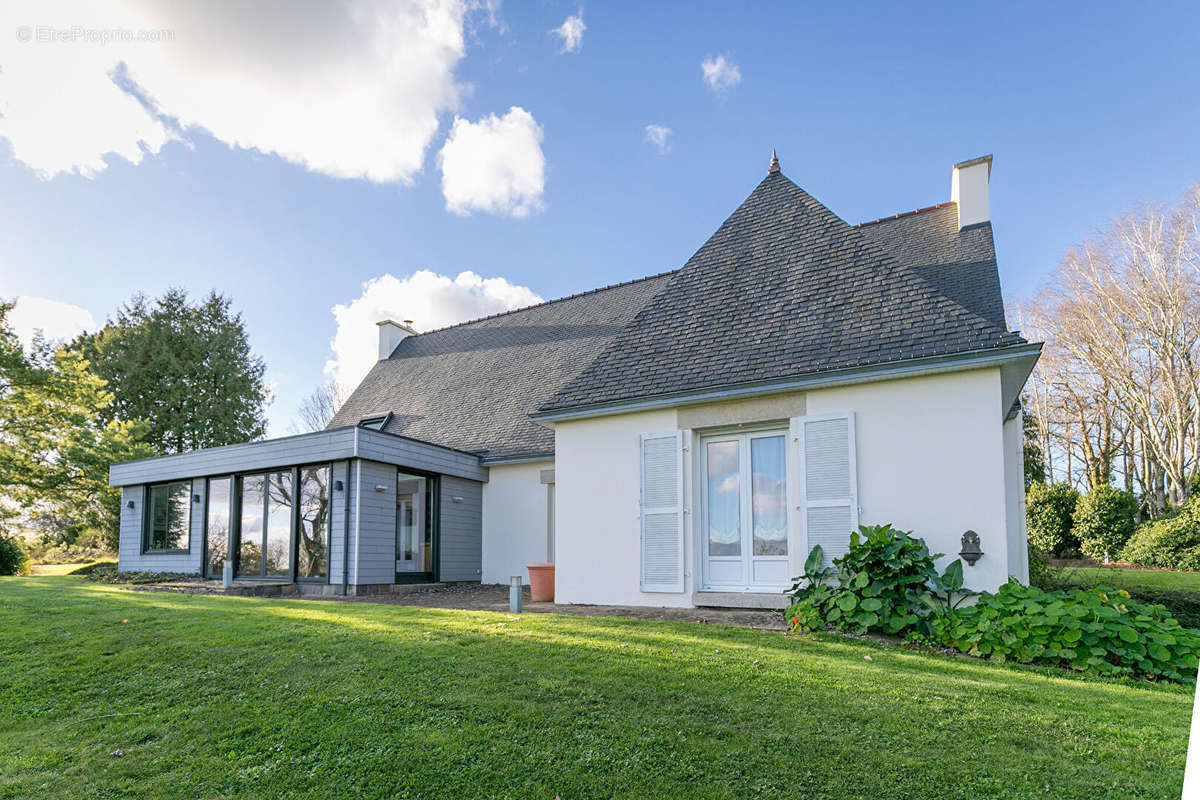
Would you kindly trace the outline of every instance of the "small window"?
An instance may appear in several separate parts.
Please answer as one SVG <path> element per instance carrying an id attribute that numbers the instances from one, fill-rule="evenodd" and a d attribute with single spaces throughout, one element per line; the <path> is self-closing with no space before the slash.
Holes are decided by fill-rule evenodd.
<path id="1" fill-rule="evenodd" d="M 147 491 L 146 511 L 147 515 L 145 550 L 149 552 L 176 552 L 189 550 L 190 535 L 191 482 L 185 481 L 150 486 Z"/>
<path id="2" fill-rule="evenodd" d="M 358 424 L 358 427 L 378 431 L 383 431 L 394 415 L 390 412 L 386 415 L 363 418 Z"/>

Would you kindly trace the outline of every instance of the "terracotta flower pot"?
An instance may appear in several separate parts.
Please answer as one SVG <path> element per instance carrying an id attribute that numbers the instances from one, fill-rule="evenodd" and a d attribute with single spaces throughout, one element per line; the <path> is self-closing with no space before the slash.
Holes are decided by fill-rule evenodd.
<path id="1" fill-rule="evenodd" d="M 551 563 L 543 563 L 539 564 L 526 564 L 529 572 L 531 595 L 531 602 L 553 602 L 554 598 L 555 565 Z"/>

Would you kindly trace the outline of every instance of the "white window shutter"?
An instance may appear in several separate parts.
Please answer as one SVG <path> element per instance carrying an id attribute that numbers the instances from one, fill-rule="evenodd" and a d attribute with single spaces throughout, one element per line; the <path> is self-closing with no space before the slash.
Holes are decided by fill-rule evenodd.
<path id="1" fill-rule="evenodd" d="M 848 551 L 850 533 L 858 528 L 858 501 L 853 413 L 801 416 L 791 420 L 791 432 L 798 451 L 800 466 L 798 471 L 796 495 L 800 501 L 803 550 L 800 560 L 801 564 L 815 545 L 822 545 L 826 567 Z"/>
<path id="2" fill-rule="evenodd" d="M 640 582 L 641 590 L 647 592 L 682 592 L 684 587 L 683 492 L 683 458 L 681 432 L 673 431 L 668 433 L 642 434 L 640 447 L 641 470 L 641 561 Z"/>

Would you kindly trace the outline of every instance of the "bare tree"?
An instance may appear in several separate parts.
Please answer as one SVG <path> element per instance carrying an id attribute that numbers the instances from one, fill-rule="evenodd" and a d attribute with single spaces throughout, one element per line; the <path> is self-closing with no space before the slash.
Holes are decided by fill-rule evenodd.
<path id="1" fill-rule="evenodd" d="M 296 419 L 290 425 L 288 429 L 294 433 L 310 432 L 323 430 L 329 425 L 346 398 L 344 390 L 335 381 L 331 380 L 320 385 L 300 403 Z"/>
<path id="2" fill-rule="evenodd" d="M 1200 191 L 1197 187 L 1175 208 L 1151 207 L 1118 220 L 1098 238 L 1070 250 L 1043 294 L 1025 311 L 1035 333 L 1047 344 L 1029 393 L 1044 418 L 1045 435 L 1069 463 L 1079 457 L 1089 487 L 1109 483 L 1120 467 L 1127 487 L 1139 487 L 1152 514 L 1186 500 L 1200 460 Z"/>

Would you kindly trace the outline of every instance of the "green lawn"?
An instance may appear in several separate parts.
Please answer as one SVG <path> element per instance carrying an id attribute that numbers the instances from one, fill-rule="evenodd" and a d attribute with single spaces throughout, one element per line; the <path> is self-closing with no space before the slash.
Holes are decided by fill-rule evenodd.
<path id="1" fill-rule="evenodd" d="M 1062 578 L 1071 583 L 1088 586 L 1105 585 L 1131 590 L 1138 589 L 1174 589 L 1200 592 L 1200 572 L 1181 572 L 1121 567 L 1065 567 L 1062 572 Z"/>
<path id="2" fill-rule="evenodd" d="M 116 560 L 106 559 L 100 559 L 58 564 L 34 563 L 31 567 L 31 573 L 35 576 L 63 576 L 99 564 L 116 564 Z"/>
<path id="3" fill-rule="evenodd" d="M 1072 675 L 924 654 L 833 637 L 798 637 L 717 626 L 533 614 L 519 616 L 377 605 L 135 592 L 69 577 L 0 578 L 0 797 L 533 798 L 663 797 L 896 798 L 1176 798 L 1180 795 L 1192 698 L 1190 688 L 1094 681 Z"/>

